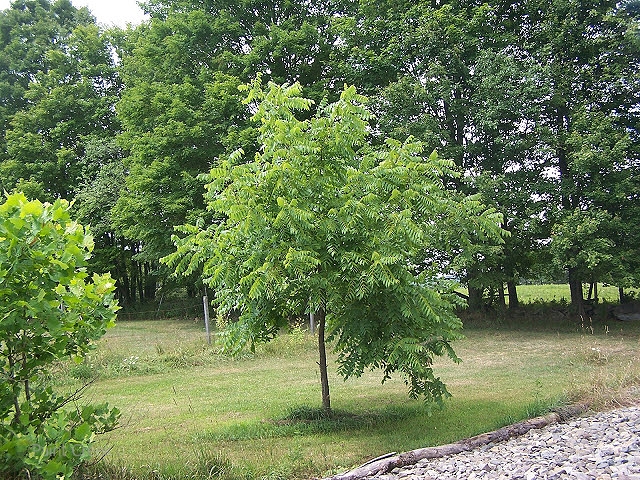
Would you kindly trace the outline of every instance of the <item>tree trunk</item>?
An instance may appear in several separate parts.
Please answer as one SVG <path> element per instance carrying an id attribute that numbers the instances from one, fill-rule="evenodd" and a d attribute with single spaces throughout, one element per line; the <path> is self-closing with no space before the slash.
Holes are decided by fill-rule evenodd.
<path id="1" fill-rule="evenodd" d="M 138 273 L 137 262 L 133 260 L 133 257 L 130 257 L 130 261 L 128 263 L 129 276 L 130 282 L 130 290 L 129 297 L 132 303 L 135 303 L 137 298 L 137 293 Z M 136 244 L 131 244 L 133 256 L 138 253 L 138 248 Z M 139 299 L 140 301 L 143 299 Z"/>
<path id="2" fill-rule="evenodd" d="M 483 293 L 482 289 L 469 285 L 468 288 L 469 297 L 468 300 L 468 308 L 472 310 L 479 310 L 483 308 L 483 297 L 482 293 Z"/>
<path id="3" fill-rule="evenodd" d="M 571 297 L 571 304 L 574 308 L 579 316 L 586 319 L 586 313 L 584 305 L 584 298 L 583 294 L 582 281 L 577 272 L 575 268 L 569 268 L 568 272 L 569 276 L 569 282 Z"/>
<path id="4" fill-rule="evenodd" d="M 138 296 L 141 302 L 145 300 L 144 291 L 144 277 L 143 268 L 142 264 L 138 262 L 137 265 L 137 274 L 138 278 L 137 279 L 138 281 L 137 286 L 138 292 Z"/>
<path id="5" fill-rule="evenodd" d="M 12 398 L 14 406 L 14 417 L 12 420 L 12 425 L 18 425 L 20 420 L 21 413 L 20 400 L 20 388 L 19 381 L 16 374 L 17 369 L 14 355 L 10 348 L 9 349 L 7 357 L 9 366 L 9 371 L 7 376 L 12 392 Z"/>
<path id="6" fill-rule="evenodd" d="M 325 336 L 326 314 L 323 307 L 321 307 L 316 314 L 316 318 L 318 329 L 319 362 L 322 393 L 322 406 L 326 414 L 331 414 L 330 396 L 328 378 Z"/>
<path id="7" fill-rule="evenodd" d="M 507 282 L 507 286 L 509 302 L 509 308 L 514 309 L 519 307 L 519 301 L 515 281 L 511 280 Z"/>
<path id="8" fill-rule="evenodd" d="M 155 299 L 156 288 L 157 286 L 155 277 L 152 273 L 152 266 L 149 262 L 145 262 L 144 267 L 144 282 L 145 300 L 151 300 Z"/>
<path id="9" fill-rule="evenodd" d="M 118 283 L 118 288 L 120 291 L 120 298 L 123 304 L 131 302 L 130 289 L 129 272 L 127 266 L 127 247 L 125 241 L 121 240 L 118 245 L 119 252 L 117 261 L 118 275 L 120 279 Z"/>
<path id="10" fill-rule="evenodd" d="M 504 284 L 501 284 L 498 290 L 498 295 L 499 303 L 500 307 L 504 308 L 506 306 L 506 302 L 504 290 Z"/>

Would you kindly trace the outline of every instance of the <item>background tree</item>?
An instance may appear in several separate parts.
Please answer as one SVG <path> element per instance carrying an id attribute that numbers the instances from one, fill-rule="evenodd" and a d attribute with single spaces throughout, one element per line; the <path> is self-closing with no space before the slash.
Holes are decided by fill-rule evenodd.
<path id="1" fill-rule="evenodd" d="M 120 128 L 115 116 L 114 107 L 121 88 L 121 82 L 114 63 L 112 37 L 99 29 L 87 8 L 75 9 L 67 0 L 53 1 L 13 1 L 11 8 L 0 12 L 0 61 L 4 67 L 0 73 L 0 89 L 3 93 L 0 108 L 0 121 L 5 127 L 0 133 L 0 188 L 6 191 L 25 191 L 29 197 L 52 201 L 59 198 L 76 199 L 75 208 L 83 211 L 83 223 L 100 225 L 95 254 L 89 266 L 99 272 L 111 271 L 118 280 L 119 290 L 123 282 L 116 267 L 101 259 L 114 254 L 112 245 L 104 244 L 105 218 L 110 218 L 104 211 L 96 208 L 92 196 L 80 194 L 96 177 L 106 163 L 122 161 L 122 153 L 116 149 L 98 146 L 110 145 Z M 122 180 L 110 185 L 110 198 L 103 199 L 107 204 L 119 196 Z M 118 256 L 125 256 L 129 250 L 124 247 Z M 94 205 L 83 209 L 84 201 Z"/>
<path id="2" fill-rule="evenodd" d="M 74 205 L 74 212 L 80 221 L 90 225 L 95 244 L 95 248 L 92 257 L 88 263 L 88 268 L 94 272 L 109 272 L 116 281 L 116 296 L 123 305 L 145 297 L 144 292 L 145 285 L 140 263 L 133 258 L 137 244 L 125 238 L 114 229 L 113 210 L 120 196 L 126 177 L 126 169 L 123 161 L 124 151 L 117 144 L 115 139 L 94 139 L 86 145 L 83 162 L 98 170 L 78 185 Z"/>
<path id="3" fill-rule="evenodd" d="M 46 381 L 47 373 L 54 363 L 67 357 L 82 358 L 114 322 L 118 307 L 113 297 L 114 285 L 109 275 L 94 275 L 90 279 L 84 269 L 93 247 L 92 239 L 81 225 L 69 218 L 69 202 L 58 200 L 51 205 L 29 200 L 22 194 L 12 194 L 0 206 L 0 367 L 3 379 L 0 383 L 0 474 L 24 477 L 39 475 L 46 479 L 70 478 L 75 466 L 90 458 L 90 447 L 96 433 L 113 428 L 119 412 L 104 405 L 82 407 L 76 403 L 80 392 L 67 396 L 57 395 Z M 72 410 L 63 409 L 67 405 L 75 406 Z"/>
<path id="4" fill-rule="evenodd" d="M 545 213 L 552 223 L 555 259 L 566 269 L 571 291 L 571 302 L 580 315 L 584 314 L 582 282 L 603 279 L 605 272 L 616 273 L 615 285 L 623 281 L 620 255 L 624 249 L 615 247 L 622 235 L 620 206 L 630 207 L 627 199 L 636 196 L 634 190 L 622 191 L 637 183 L 637 162 L 629 135 L 637 123 L 637 106 L 639 102 L 638 77 L 639 43 L 628 14 L 615 2 L 558 1 L 550 3 L 527 2 L 527 17 L 520 27 L 525 48 L 538 65 L 545 67 L 543 81 L 552 93 L 544 99 L 542 122 L 544 133 L 537 148 L 549 152 L 545 166 L 547 179 L 551 181 L 553 190 L 546 195 L 553 207 Z"/>
<path id="5" fill-rule="evenodd" d="M 477 180 L 484 168 L 484 163 L 490 163 L 502 176 L 505 157 L 514 153 L 491 148 L 485 141 L 491 134 L 483 132 L 483 126 L 497 126 L 498 118 L 490 122 L 487 116 L 508 111 L 511 116 L 501 119 L 502 130 L 513 124 L 511 111 L 497 91 L 487 96 L 488 78 L 507 77 L 503 72 L 509 66 L 514 77 L 523 78 L 509 64 L 496 61 L 489 65 L 490 59 L 505 58 L 500 52 L 508 42 L 497 9 L 488 4 L 470 1 L 418 2 L 368 2 L 361 2 L 356 17 L 339 20 L 345 40 L 341 45 L 342 69 L 349 80 L 357 82 L 361 77 L 377 100 L 375 104 L 380 135 L 402 138 L 412 134 L 445 158 L 452 159 L 465 174 L 465 178 L 451 179 L 451 185 L 467 194 L 481 191 L 486 201 L 495 205 L 505 214 L 505 225 L 514 228 L 509 205 L 499 203 L 493 188 L 481 188 Z M 472 308 L 481 307 L 483 290 L 501 291 L 502 282 L 515 278 L 515 267 L 507 268 L 506 246 L 484 245 L 479 240 L 474 247 L 476 254 L 470 256 L 463 262 L 449 263 L 446 269 L 458 268 L 469 289 L 469 303 Z M 508 258 L 523 258 L 519 253 Z M 513 235 L 510 240 L 515 241 L 520 235 Z M 511 198 L 504 194 L 502 200 Z"/>
<path id="6" fill-rule="evenodd" d="M 125 129 L 120 141 L 127 152 L 126 164 L 128 169 L 126 188 L 113 213 L 119 233 L 139 244 L 137 259 L 159 272 L 158 258 L 171 252 L 170 236 L 174 225 L 194 220 L 204 214 L 203 189 L 196 176 L 208 171 L 217 157 L 240 145 L 248 152 L 255 151 L 255 131 L 249 126 L 246 111 L 240 103 L 237 87 L 260 71 L 279 82 L 300 81 L 316 101 L 326 95 L 331 84 L 329 53 L 337 36 L 331 32 L 329 19 L 339 8 L 339 2 L 327 2 L 321 5 L 314 2 L 210 1 L 198 3 L 168 0 L 146 2 L 145 6 L 153 20 L 129 33 L 122 47 L 123 77 L 127 87 L 117 110 Z"/>
<path id="7" fill-rule="evenodd" d="M 6 142 L 5 133 L 8 128 L 10 120 L 15 113 L 25 108 L 28 104 L 25 94 L 36 74 L 43 69 L 47 52 L 57 45 L 63 45 L 78 21 L 91 21 L 87 9 L 75 10 L 69 1 L 59 1 L 52 5 L 48 0 L 38 0 L 36 1 L 14 1 L 10 8 L 0 12 L 0 96 L 2 100 L 0 106 L 0 159 L 6 159 Z"/>
<path id="8" fill-rule="evenodd" d="M 606 231 L 608 250 L 590 256 L 603 258 L 598 269 L 568 267 L 574 305 L 579 308 L 582 281 L 600 276 L 606 271 L 622 279 L 619 261 L 603 260 L 618 249 L 621 210 L 611 210 L 614 204 L 629 206 L 622 198 L 632 198 L 632 191 L 621 192 L 621 184 L 630 187 L 637 172 L 632 138 L 637 124 L 638 85 L 637 78 L 637 24 L 633 3 L 566 1 L 547 3 L 534 1 L 483 3 L 469 0 L 431 2 L 361 2 L 356 15 L 338 20 L 343 41 L 338 43 L 342 71 L 349 80 L 362 78 L 375 101 L 380 136 L 390 135 L 399 138 L 411 133 L 464 169 L 466 181 L 453 182 L 463 192 L 480 192 L 485 200 L 504 214 L 504 228 L 514 232 L 502 247 L 485 249 L 479 243 L 477 260 L 461 267 L 469 287 L 471 307 L 481 306 L 483 290 L 500 290 L 506 281 L 515 304 L 515 283 L 558 249 L 545 250 L 557 222 L 574 217 L 572 210 L 605 209 L 611 217 L 602 226 Z M 608 201 L 591 199 L 597 190 L 608 192 Z M 613 136 L 598 133 L 602 127 Z"/>
<path id="9" fill-rule="evenodd" d="M 241 159 L 242 151 L 237 151 L 211 170 L 207 190 L 208 208 L 225 219 L 217 224 L 179 227 L 184 238 L 173 237 L 178 250 L 163 260 L 183 274 L 202 267 L 206 283 L 215 289 L 219 311 L 225 313 L 238 307 L 241 319 L 230 328 L 229 344 L 236 348 L 273 338 L 292 314 L 315 312 L 318 323 L 320 367 L 323 407 L 330 412 L 330 402 L 324 337 L 335 340 L 340 372 L 345 378 L 361 375 L 366 368 L 381 368 L 385 379 L 400 371 L 409 387 L 409 395 L 441 403 L 448 392 L 431 368 L 434 356 L 446 354 L 457 360 L 450 343 L 458 337 L 461 324 L 453 312 L 457 303 L 452 286 L 438 285 L 434 271 L 424 270 L 420 275 L 413 259 L 428 246 L 437 251 L 440 231 L 450 218 L 472 218 L 470 230 L 480 230 L 493 239 L 500 236 L 499 217 L 471 198 L 461 197 L 445 189 L 443 175 L 456 176 L 451 162 L 438 159 L 435 154 L 425 160 L 419 143 L 388 140 L 383 147 L 374 150 L 367 144 L 369 112 L 354 87 L 345 88 L 338 102 L 320 105 L 316 114 L 308 120 L 297 119 L 295 113 L 308 110 L 313 102 L 300 96 L 301 85 L 279 87 L 271 82 L 264 91 L 259 79 L 252 83 L 246 103 L 258 103 L 254 119 L 259 122 L 259 153 L 246 163 Z"/>
<path id="10" fill-rule="evenodd" d="M 124 149 L 126 170 L 125 186 L 112 211 L 115 231 L 132 243 L 136 261 L 141 265 L 143 288 L 141 299 L 154 297 L 157 279 L 162 279 L 158 259 L 172 250 L 170 238 L 173 226 L 196 218 L 204 213 L 203 186 L 196 176 L 208 170 L 213 160 L 224 152 L 227 137 L 239 139 L 240 144 L 251 145 L 251 135 L 242 132 L 246 122 L 237 88 L 240 82 L 233 76 L 218 72 L 209 65 L 212 46 L 219 42 L 218 33 L 213 29 L 209 19 L 201 11 L 172 16 L 164 21 L 156 19 L 132 32 L 122 44 L 122 73 L 126 87 L 117 109 L 124 129 L 118 140 Z"/>
<path id="11" fill-rule="evenodd" d="M 94 136 L 100 137 L 113 136 L 117 128 L 113 107 L 120 88 L 109 44 L 86 9 L 76 10 L 68 0 L 60 0 L 53 4 L 41 1 L 13 2 L 11 9 L 2 12 L 2 42 L 0 46 L 3 62 L 7 69 L 0 84 L 5 91 L 2 124 L 4 125 L 0 168 L 2 188 L 10 192 L 16 185 L 27 187 L 41 199 L 72 198 L 76 187 L 92 171 L 81 160 L 86 142 Z"/>

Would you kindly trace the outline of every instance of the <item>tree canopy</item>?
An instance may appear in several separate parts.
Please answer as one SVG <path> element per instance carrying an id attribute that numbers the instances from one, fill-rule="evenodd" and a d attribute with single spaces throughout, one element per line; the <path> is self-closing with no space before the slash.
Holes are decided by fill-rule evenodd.
<path id="1" fill-rule="evenodd" d="M 436 274 L 441 268 L 434 259 L 421 257 L 426 252 L 448 249 L 441 232 L 457 225 L 456 235 L 477 235 L 500 239 L 500 216 L 471 198 L 446 189 L 443 178 L 458 176 L 451 161 L 439 159 L 435 153 L 426 158 L 421 155 L 422 145 L 409 138 L 405 143 L 390 139 L 375 149 L 368 142 L 368 122 L 372 116 L 354 87 L 346 87 L 336 103 L 322 103 L 310 119 L 297 118 L 311 107 L 313 101 L 302 97 L 300 84 L 278 86 L 271 81 L 264 90 L 259 77 L 250 86 L 245 102 L 255 105 L 254 121 L 259 122 L 259 150 L 253 159 L 242 159 L 242 149 L 221 160 L 207 176 L 207 205 L 219 221 L 177 227 L 186 236 L 173 238 L 178 250 L 163 260 L 184 275 L 202 267 L 204 281 L 216 291 L 215 303 L 222 314 L 239 309 L 240 321 L 230 327 L 228 342 L 232 348 L 273 338 L 293 314 L 314 313 L 318 316 L 324 408 L 330 408 L 323 334 L 335 341 L 340 372 L 344 378 L 361 375 L 366 368 L 382 368 L 385 380 L 398 371 L 404 376 L 411 396 L 441 402 L 448 392 L 431 369 L 433 357 L 445 354 L 457 360 L 450 343 L 460 336 L 461 323 L 453 310 L 459 303 L 451 285 L 439 282 Z"/>

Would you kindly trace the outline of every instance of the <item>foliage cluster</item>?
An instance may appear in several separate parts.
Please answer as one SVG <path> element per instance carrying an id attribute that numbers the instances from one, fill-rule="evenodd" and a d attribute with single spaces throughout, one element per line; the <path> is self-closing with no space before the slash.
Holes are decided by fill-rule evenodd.
<path id="1" fill-rule="evenodd" d="M 82 358 L 114 322 L 117 305 L 113 298 L 114 282 L 108 274 L 90 276 L 84 269 L 93 246 L 91 238 L 81 225 L 70 219 L 68 202 L 61 200 L 48 204 L 28 200 L 22 194 L 12 194 L 0 206 L 0 371 L 3 379 L 0 385 L 0 472 L 3 476 L 20 475 L 38 475 L 46 479 L 70 478 L 75 466 L 89 459 L 95 434 L 112 429 L 117 422 L 118 411 L 105 405 L 83 406 L 78 403 L 82 388 L 70 395 L 57 395 L 46 380 L 53 363 L 67 357 Z"/>

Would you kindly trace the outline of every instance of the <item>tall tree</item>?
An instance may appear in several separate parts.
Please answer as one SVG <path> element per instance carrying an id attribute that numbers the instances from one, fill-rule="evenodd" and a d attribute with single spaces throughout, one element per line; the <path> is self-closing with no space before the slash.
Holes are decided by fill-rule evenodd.
<path id="1" fill-rule="evenodd" d="M 0 28 L 2 37 L 0 61 L 4 64 L 0 86 L 6 94 L 0 114 L 3 125 L 2 146 L 0 169 L 2 188 L 10 191 L 18 184 L 34 196 L 45 199 L 72 198 L 76 186 L 87 173 L 81 160 L 86 142 L 93 136 L 103 137 L 114 134 L 117 129 L 113 109 L 120 85 L 116 74 L 110 45 L 86 9 L 76 10 L 68 0 L 59 0 L 52 4 L 44 0 L 14 2 L 11 8 L 2 12 Z"/>
<path id="2" fill-rule="evenodd" d="M 216 302 L 221 313 L 240 308 L 240 321 L 231 327 L 230 341 L 232 348 L 273 338 L 292 313 L 315 312 L 318 323 L 320 368 L 323 409 L 331 411 L 324 336 L 335 340 L 340 372 L 344 378 L 361 375 L 367 368 L 381 368 L 384 380 L 399 371 L 408 385 L 410 395 L 441 403 L 448 394 L 443 383 L 432 372 L 433 357 L 445 354 L 457 360 L 450 343 L 458 337 L 461 324 L 455 315 L 456 298 L 452 286 L 440 285 L 433 270 L 420 270 L 413 259 L 428 247 L 435 251 L 449 247 L 442 239 L 442 229 L 459 219 L 462 235 L 482 231 L 490 238 L 500 239 L 499 215 L 485 209 L 476 199 L 461 196 L 447 190 L 441 178 L 446 175 L 456 177 L 452 162 L 441 160 L 434 154 L 427 159 L 422 156 L 420 143 L 389 140 L 374 150 L 367 142 L 370 114 L 354 87 L 346 87 L 337 103 L 322 104 L 310 119 L 300 119 L 313 102 L 300 96 L 302 88 L 299 84 L 279 86 L 271 82 L 264 91 L 259 78 L 251 85 L 246 103 L 257 103 L 254 119 L 259 122 L 259 153 L 245 163 L 241 149 L 220 162 L 208 175 L 207 206 L 225 219 L 219 223 L 181 226 L 182 237 L 173 237 L 178 250 L 163 260 L 183 274 L 203 267 L 205 282 L 216 289 Z"/>
<path id="3" fill-rule="evenodd" d="M 357 3 L 353 0 L 330 0 L 325 2 L 280 0 L 206 0 L 197 3 L 183 0 L 149 0 L 143 4 L 153 18 L 165 21 L 177 16 L 200 13 L 206 20 L 217 38 L 207 46 L 208 66 L 236 75 L 246 82 L 260 72 L 266 78 L 277 83 L 298 81 L 305 89 L 305 94 L 318 101 L 336 86 L 332 85 L 334 76 L 330 54 L 338 38 L 337 33 L 332 27 L 332 19 L 352 11 Z"/>
<path id="4" fill-rule="evenodd" d="M 548 216 L 554 224 L 555 259 L 566 269 L 570 286 L 572 303 L 580 314 L 584 315 L 582 283 L 617 271 L 619 276 L 623 250 L 617 246 L 622 233 L 619 219 L 631 212 L 621 212 L 620 207 L 636 209 L 627 200 L 636 195 L 632 185 L 637 185 L 638 164 L 629 132 L 636 124 L 640 100 L 639 63 L 640 45 L 632 30 L 629 14 L 614 1 L 597 2 L 570 0 L 559 0 L 550 3 L 527 2 L 527 15 L 520 27 L 524 46 L 532 57 L 545 71 L 544 81 L 552 93 L 545 98 L 542 121 L 546 131 L 540 146 L 549 152 L 546 166 L 548 177 L 556 188 L 546 196 L 556 208 L 549 209 Z"/>
<path id="5" fill-rule="evenodd" d="M 159 272 L 158 259 L 171 250 L 170 238 L 173 226 L 197 217 L 204 212 L 203 189 L 197 175 L 207 171 L 218 156 L 223 153 L 230 138 L 248 147 L 254 140 L 250 131 L 245 131 L 246 115 L 242 109 L 238 87 L 241 82 L 236 77 L 217 71 L 209 65 L 211 50 L 219 39 L 209 20 L 201 11 L 172 15 L 166 21 L 154 20 L 129 33 L 121 49 L 122 65 L 121 71 L 126 87 L 116 109 L 124 129 L 118 140 L 125 151 L 126 176 L 124 189 L 112 212 L 113 223 L 118 234 L 136 243 L 136 260 L 142 263 L 149 272 Z M 144 282 L 154 284 L 155 273 Z"/>
<path id="6" fill-rule="evenodd" d="M 248 116 L 241 104 L 237 86 L 260 72 L 279 82 L 298 81 L 304 85 L 308 95 L 319 101 L 332 85 L 328 58 L 336 37 L 330 30 L 329 20 L 339 2 L 314 3 L 279 0 L 274 2 L 214 0 L 195 3 L 175 0 L 148 1 L 145 8 L 151 13 L 152 21 L 129 34 L 121 53 L 123 77 L 127 87 L 117 109 L 125 129 L 119 140 L 127 152 L 126 164 L 128 168 L 125 191 L 114 209 L 114 219 L 119 231 L 126 237 L 139 243 L 141 249 L 136 258 L 156 266 L 159 258 L 171 251 L 170 236 L 174 225 L 193 220 L 204 213 L 203 189 L 196 176 L 209 170 L 218 157 L 241 144 L 247 152 L 255 151 L 255 131 L 248 123 Z"/>
<path id="7" fill-rule="evenodd" d="M 375 98 L 379 133 L 400 138 L 411 133 L 456 162 L 465 172 L 465 181 L 455 181 L 456 187 L 467 192 L 479 192 L 504 215 L 504 227 L 514 233 L 501 248 L 478 249 L 477 261 L 463 265 L 470 289 L 470 305 L 479 305 L 481 292 L 488 287 L 500 290 L 505 280 L 514 301 L 516 279 L 525 274 L 549 253 L 543 251 L 553 231 L 572 230 L 561 226 L 564 218 L 575 227 L 577 218 L 600 218 L 604 222 L 598 230 L 606 239 L 589 257 L 603 259 L 595 270 L 577 259 L 561 260 L 572 249 L 552 249 L 569 273 L 574 306 L 581 308 L 581 281 L 599 276 L 631 278 L 622 272 L 620 252 L 625 251 L 628 263 L 630 243 L 620 248 L 622 223 L 618 219 L 628 214 L 637 172 L 635 129 L 638 109 L 638 30 L 632 3 L 568 1 L 478 2 L 471 0 L 410 2 L 361 2 L 356 16 L 338 20 L 344 39 L 339 43 L 344 75 L 351 80 L 361 78 Z M 574 210 L 603 209 L 609 214 L 606 221 L 598 215 L 573 215 Z M 614 254 L 619 260 L 604 260 Z"/>
<path id="8" fill-rule="evenodd" d="M 4 160 L 6 156 L 6 144 L 5 133 L 14 114 L 28 105 L 25 93 L 36 74 L 42 69 L 45 62 L 46 53 L 57 44 L 62 45 L 74 27 L 78 25 L 77 18 L 79 12 L 73 8 L 69 1 L 60 1 L 53 5 L 48 0 L 28 1 L 13 1 L 11 7 L 0 12 L 0 127 L 0 158 Z M 85 20 L 89 20 L 86 9 L 81 12 Z"/>
<path id="9" fill-rule="evenodd" d="M 462 192 L 479 192 L 503 213 L 506 227 L 514 232 L 505 245 L 483 245 L 479 238 L 475 246 L 476 254 L 449 261 L 449 268 L 457 268 L 464 274 L 470 293 L 469 304 L 475 308 L 482 304 L 482 292 L 487 289 L 501 291 L 505 280 L 513 286 L 518 274 L 529 266 L 516 243 L 527 237 L 520 228 L 526 221 L 515 221 L 516 199 L 526 198 L 529 191 L 516 177 L 522 177 L 525 169 L 512 167 L 521 161 L 531 143 L 522 139 L 522 128 L 533 114 L 532 109 L 513 108 L 518 101 L 509 94 L 517 95 L 526 104 L 536 86 L 530 67 L 520 65 L 512 59 L 515 53 L 508 47 L 514 34 L 508 32 L 510 18 L 498 6 L 474 1 L 369 2 L 364 1 L 355 18 L 339 20 L 345 40 L 342 44 L 343 71 L 349 80 L 362 78 L 377 99 L 378 129 L 382 137 L 387 134 L 399 139 L 412 134 L 445 157 L 452 159 L 465 172 L 466 176 L 451 183 Z M 516 304 L 515 288 L 511 288 L 513 300 Z M 358 34 L 348 32 L 359 26 Z M 495 90 L 497 85 L 511 91 Z"/>
<path id="10" fill-rule="evenodd" d="M 78 185 L 74 203 L 74 210 L 82 224 L 90 225 L 95 244 L 94 254 L 88 263 L 89 270 L 96 272 L 110 272 L 116 283 L 116 295 L 122 305 L 150 296 L 143 290 L 147 284 L 144 277 L 144 267 L 133 258 L 137 247 L 136 243 L 126 239 L 115 231 L 113 217 L 113 209 L 120 196 L 125 181 L 126 171 L 123 161 L 124 152 L 116 143 L 115 139 L 94 139 L 86 145 L 83 162 L 97 170 L 85 179 Z"/>

